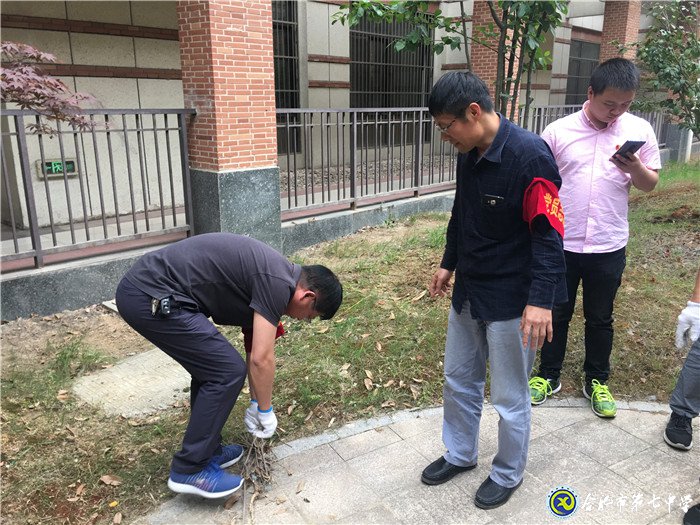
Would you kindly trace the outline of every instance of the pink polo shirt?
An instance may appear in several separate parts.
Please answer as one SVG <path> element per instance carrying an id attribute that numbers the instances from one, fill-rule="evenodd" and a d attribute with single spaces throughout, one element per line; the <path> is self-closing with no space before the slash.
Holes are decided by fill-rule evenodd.
<path id="1" fill-rule="evenodd" d="M 562 181 L 559 193 L 565 216 L 564 250 L 578 253 L 607 253 L 626 247 L 629 235 L 628 218 L 628 196 L 632 184 L 630 175 L 617 168 L 610 159 L 618 147 L 628 140 L 647 141 L 637 153 L 646 168 L 657 171 L 661 169 L 660 157 L 657 139 L 651 125 L 645 120 L 629 113 L 624 113 L 604 129 L 597 129 L 590 121 L 583 109 L 547 125 L 541 135 L 550 147 L 558 165 Z"/>

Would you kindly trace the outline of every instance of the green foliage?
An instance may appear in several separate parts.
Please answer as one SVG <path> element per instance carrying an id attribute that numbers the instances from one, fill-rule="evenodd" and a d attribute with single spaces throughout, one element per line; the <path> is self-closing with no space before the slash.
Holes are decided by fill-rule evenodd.
<path id="1" fill-rule="evenodd" d="M 654 2 L 650 5 L 648 13 L 651 17 L 652 23 L 641 42 L 633 43 L 630 47 L 636 49 L 637 58 L 643 67 L 650 75 L 646 80 L 645 93 L 650 92 L 640 101 L 639 108 L 647 110 L 661 110 L 677 118 L 681 126 L 691 130 L 695 135 L 700 136 L 700 39 L 698 39 L 698 14 L 696 2 L 673 0 L 672 1 Z M 664 96 L 670 92 L 671 96 Z"/>
<path id="2" fill-rule="evenodd" d="M 516 106 L 510 103 L 518 98 L 523 72 L 526 72 L 527 97 L 525 101 L 526 113 L 532 100 L 529 94 L 532 71 L 545 68 L 552 60 L 551 53 L 540 48 L 548 35 L 562 23 L 567 10 L 567 1 L 555 0 L 533 2 L 524 0 L 488 2 L 494 22 L 476 29 L 470 37 L 467 33 L 464 2 L 460 2 L 461 17 L 446 16 L 438 9 L 432 10 L 432 4 L 425 2 L 407 2 L 403 0 L 393 0 L 386 2 L 379 0 L 358 0 L 342 6 L 332 18 L 332 23 L 338 22 L 353 27 L 363 19 L 375 22 L 406 22 L 413 28 L 409 33 L 393 42 L 395 51 L 414 51 L 420 46 L 431 46 L 438 55 L 447 48 L 464 50 L 467 69 L 471 70 L 469 42 L 487 47 L 498 55 L 498 63 L 495 100 L 496 110 L 505 114 L 510 104 L 510 120 L 515 120 Z M 445 34 L 434 40 L 432 36 L 437 29 Z M 499 40 L 497 48 L 490 43 L 495 38 Z"/>
<path id="3" fill-rule="evenodd" d="M 413 29 L 404 36 L 396 39 L 393 43 L 395 51 L 414 51 L 420 46 L 432 46 L 436 54 L 441 54 L 447 46 L 451 49 L 464 49 L 468 62 L 469 57 L 464 18 L 445 17 L 440 9 L 432 10 L 429 2 L 407 2 L 403 0 L 392 0 L 387 3 L 377 0 L 358 0 L 342 6 L 338 12 L 333 15 L 332 23 L 348 24 L 349 27 L 354 27 L 363 19 L 378 22 L 398 23 L 407 22 Z M 431 36 L 434 30 L 443 30 L 446 34 L 438 40 L 433 40 Z"/>

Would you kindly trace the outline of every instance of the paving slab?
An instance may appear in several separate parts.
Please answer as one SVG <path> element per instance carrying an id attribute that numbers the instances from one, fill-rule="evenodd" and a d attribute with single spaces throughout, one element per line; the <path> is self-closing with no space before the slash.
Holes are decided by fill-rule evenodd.
<path id="1" fill-rule="evenodd" d="M 189 398 L 190 376 L 184 368 L 157 347 L 148 351 L 131 356 L 110 367 L 89 375 L 81 376 L 74 384 L 73 391 L 76 396 L 87 403 L 100 407 L 109 415 L 121 415 L 127 417 L 137 417 L 146 416 L 171 407 L 175 404 Z"/>
<path id="2" fill-rule="evenodd" d="M 505 506 L 485 512 L 472 503 L 477 488 L 488 475 L 497 449 L 498 415 L 493 406 L 485 402 L 480 427 L 478 467 L 436 487 L 420 483 L 421 470 L 445 451 L 442 442 L 442 407 L 398 411 L 344 425 L 321 434 L 284 443 L 274 447 L 273 481 L 253 504 L 250 486 L 245 488 L 242 499 L 230 509 L 224 509 L 223 501 L 178 494 L 148 515 L 130 518 L 124 522 L 137 525 L 300 524 L 370 523 L 395 524 L 463 523 L 614 524 L 659 525 L 681 522 L 684 509 L 700 500 L 700 445 L 685 453 L 668 447 L 661 437 L 670 412 L 667 405 L 648 401 L 625 400 L 614 419 L 596 418 L 585 398 L 555 398 L 533 409 L 529 459 L 523 484 Z M 158 348 L 126 359 L 115 366 L 80 379 L 73 388 L 78 398 L 101 407 L 109 414 L 135 417 L 151 415 L 188 398 L 189 375 Z M 549 506 L 549 497 L 560 487 L 576 495 L 576 511 L 568 518 L 555 517 Z M 696 418 L 693 423 L 696 440 L 700 440 L 700 421 Z"/>

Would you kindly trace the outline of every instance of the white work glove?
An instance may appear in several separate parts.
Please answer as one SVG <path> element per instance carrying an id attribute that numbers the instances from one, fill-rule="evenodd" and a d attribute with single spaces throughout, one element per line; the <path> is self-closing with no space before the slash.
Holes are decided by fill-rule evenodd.
<path id="1" fill-rule="evenodd" d="M 261 411 L 259 407 L 257 413 L 258 429 L 252 432 L 253 436 L 266 439 L 272 437 L 277 427 L 277 419 L 272 406 L 268 411 Z"/>
<path id="2" fill-rule="evenodd" d="M 246 410 L 244 417 L 244 423 L 249 433 L 254 434 L 255 431 L 258 430 L 259 426 L 257 415 L 258 413 L 258 404 L 256 400 L 251 400 L 249 407 Z"/>
<path id="3" fill-rule="evenodd" d="M 678 317 L 675 342 L 678 349 L 682 349 L 686 344 L 688 339 L 691 344 L 700 337 L 700 303 L 688 301 L 686 308 L 684 308 Z"/>

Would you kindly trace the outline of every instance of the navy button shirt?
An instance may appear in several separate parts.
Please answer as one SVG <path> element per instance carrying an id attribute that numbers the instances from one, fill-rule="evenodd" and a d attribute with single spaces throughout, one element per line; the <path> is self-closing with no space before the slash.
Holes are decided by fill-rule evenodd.
<path id="1" fill-rule="evenodd" d="M 487 321 L 497 321 L 513 319 L 521 316 L 526 305 L 552 309 L 553 305 L 567 301 L 564 258 L 562 238 L 544 217 L 537 217 L 532 228 L 523 218 L 523 199 L 525 191 L 534 178 L 545 178 L 560 188 L 561 180 L 556 163 L 546 143 L 538 136 L 515 125 L 499 114 L 500 126 L 492 144 L 480 159 L 476 148 L 458 156 L 456 192 L 451 217 L 447 228 L 446 247 L 440 267 L 455 272 L 452 306 L 460 313 L 465 302 L 469 299 L 472 318 Z"/>

